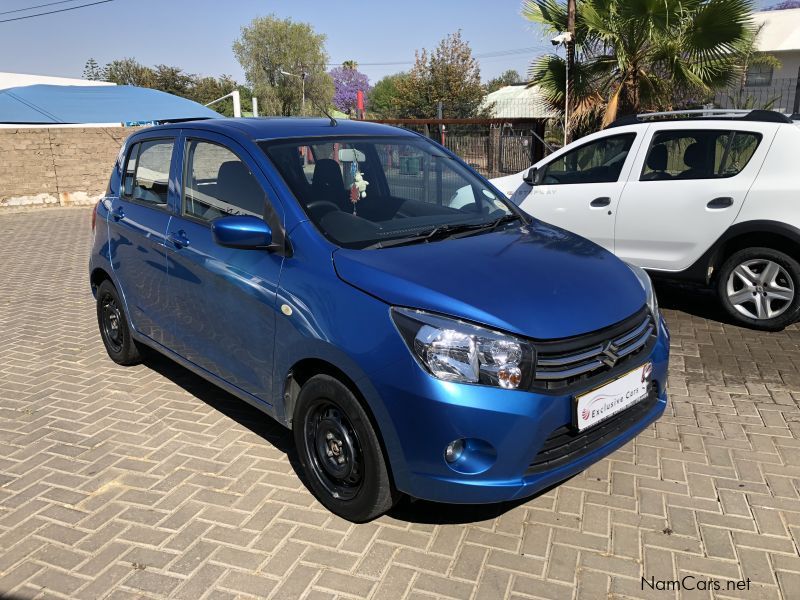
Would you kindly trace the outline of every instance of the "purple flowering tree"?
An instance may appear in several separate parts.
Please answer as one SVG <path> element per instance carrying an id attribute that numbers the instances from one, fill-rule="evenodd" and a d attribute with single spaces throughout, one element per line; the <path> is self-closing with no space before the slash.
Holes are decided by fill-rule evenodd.
<path id="1" fill-rule="evenodd" d="M 330 72 L 334 85 L 334 90 L 333 103 L 336 109 L 349 114 L 355 114 L 357 109 L 357 93 L 360 89 L 364 94 L 366 104 L 366 97 L 371 88 L 368 77 L 357 70 L 355 63 L 349 61 L 342 66 L 334 68 Z"/>

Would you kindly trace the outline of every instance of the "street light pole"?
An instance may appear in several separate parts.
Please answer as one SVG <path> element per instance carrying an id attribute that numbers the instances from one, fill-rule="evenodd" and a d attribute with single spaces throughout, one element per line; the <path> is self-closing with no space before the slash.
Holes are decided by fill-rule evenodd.
<path id="1" fill-rule="evenodd" d="M 575 31 L 576 9 L 576 0 L 568 0 L 567 5 L 567 31 L 568 37 L 565 43 L 566 51 L 566 58 L 565 115 L 565 124 L 564 129 L 565 137 L 564 144 L 566 145 L 570 139 L 569 134 L 569 122 L 568 118 L 569 110 L 569 101 L 570 73 L 574 71 L 575 61 Z"/>

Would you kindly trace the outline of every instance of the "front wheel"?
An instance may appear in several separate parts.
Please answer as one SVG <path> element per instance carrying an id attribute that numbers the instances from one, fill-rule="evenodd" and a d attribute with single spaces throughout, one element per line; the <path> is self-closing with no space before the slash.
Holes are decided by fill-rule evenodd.
<path id="1" fill-rule="evenodd" d="M 752 328 L 773 331 L 782 329 L 796 320 L 800 309 L 800 265 L 796 260 L 784 253 L 770 248 L 749 248 L 739 251 L 730 256 L 721 267 L 717 283 L 717 293 L 725 310 L 739 323 Z"/>
<path id="2" fill-rule="evenodd" d="M 327 375 L 317 375 L 308 380 L 301 389 L 294 413 L 293 426 L 294 438 L 304 476 L 311 491 L 324 506 L 337 515 L 352 522 L 364 522 L 374 519 L 390 509 L 399 497 L 392 483 L 378 437 L 364 409 L 351 391 L 335 378 Z"/>

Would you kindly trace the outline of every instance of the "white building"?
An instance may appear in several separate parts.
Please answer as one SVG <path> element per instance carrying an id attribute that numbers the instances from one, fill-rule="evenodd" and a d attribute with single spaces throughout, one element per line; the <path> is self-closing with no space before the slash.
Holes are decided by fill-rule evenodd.
<path id="1" fill-rule="evenodd" d="M 800 67 L 800 8 L 757 12 L 753 16 L 753 25 L 761 28 L 755 43 L 760 52 L 771 54 L 781 62 L 781 68 L 752 66 L 748 71 L 748 87 L 765 86 L 773 85 L 774 80 L 797 78 Z"/>
<path id="2" fill-rule="evenodd" d="M 109 82 L 51 76 L 32 74 L 28 74 L 4 72 L 0 72 L 0 90 L 18 87 L 41 84 L 52 85 L 75 86 L 98 86 L 116 85 Z"/>
<path id="3" fill-rule="evenodd" d="M 558 116 L 557 112 L 552 110 L 542 95 L 539 86 L 522 83 L 503 87 L 487 95 L 484 100 L 484 106 L 490 106 L 491 118 L 519 119 L 528 118 L 554 118 Z"/>

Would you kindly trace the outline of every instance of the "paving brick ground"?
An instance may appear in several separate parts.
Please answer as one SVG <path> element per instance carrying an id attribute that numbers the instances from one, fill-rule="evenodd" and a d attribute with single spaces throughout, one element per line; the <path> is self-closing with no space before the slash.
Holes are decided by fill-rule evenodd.
<path id="1" fill-rule="evenodd" d="M 293 470 L 290 435 L 252 409 L 162 358 L 134 368 L 117 367 L 105 356 L 97 332 L 86 272 L 90 233 L 89 210 L 54 209 L 30 213 L 0 215 L 0 596 L 11 598 L 314 598 L 573 598 L 677 598 L 677 592 L 642 590 L 641 576 L 663 581 L 688 576 L 719 581 L 722 591 L 683 593 L 687 598 L 800 598 L 800 409 L 800 331 L 796 326 L 776 334 L 751 332 L 704 317 L 715 314 L 712 300 L 667 288 L 661 297 L 672 332 L 671 403 L 664 417 L 630 444 L 578 476 L 543 495 L 514 506 L 456 507 L 409 503 L 373 523 L 355 526 L 330 515 L 308 493 Z M 749 591 L 725 591 L 728 580 L 751 579 Z"/>

